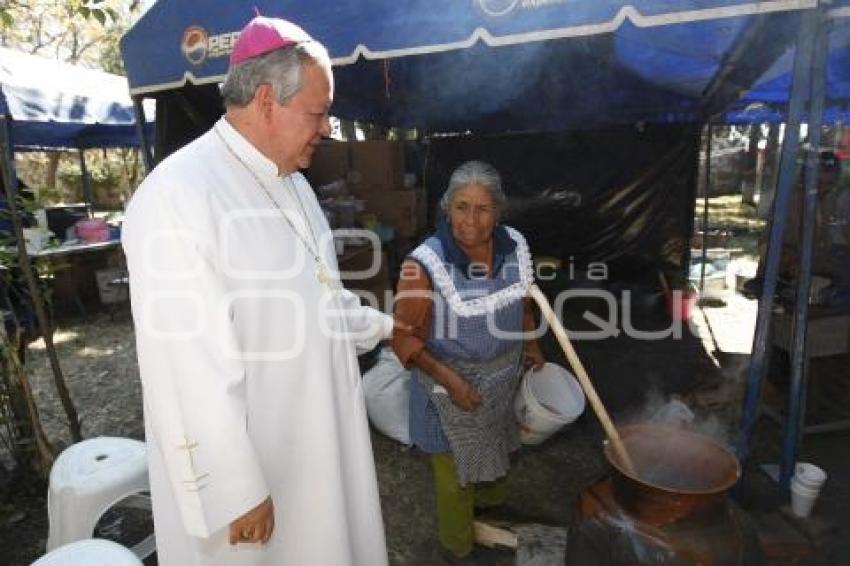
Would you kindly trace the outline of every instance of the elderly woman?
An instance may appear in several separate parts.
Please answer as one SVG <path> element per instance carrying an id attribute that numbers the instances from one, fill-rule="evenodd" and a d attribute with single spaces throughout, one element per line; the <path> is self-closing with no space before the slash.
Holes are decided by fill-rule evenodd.
<path id="1" fill-rule="evenodd" d="M 537 341 L 525 337 L 535 326 L 526 292 L 533 276 L 529 249 L 521 233 L 498 222 L 505 200 L 498 171 L 484 162 L 470 161 L 455 169 L 441 203 L 443 213 L 436 232 L 417 247 L 403 263 L 394 313 L 400 323 L 393 337 L 393 347 L 403 364 L 414 369 L 410 408 L 411 439 L 416 446 L 431 456 L 436 492 L 439 537 L 441 544 L 457 558 L 472 552 L 474 509 L 501 505 L 506 500 L 505 479 L 510 467 L 509 454 L 519 446 L 518 430 L 512 412 L 513 397 L 524 367 L 541 367 L 544 361 Z"/>

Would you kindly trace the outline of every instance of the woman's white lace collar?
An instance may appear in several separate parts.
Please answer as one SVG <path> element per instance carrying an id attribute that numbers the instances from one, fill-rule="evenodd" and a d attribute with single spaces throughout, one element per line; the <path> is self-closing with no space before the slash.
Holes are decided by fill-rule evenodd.
<path id="1" fill-rule="evenodd" d="M 523 236 L 517 231 L 512 228 L 505 226 L 509 235 L 516 243 L 516 254 L 518 263 L 520 280 L 512 285 L 486 296 L 464 300 L 458 291 L 451 276 L 446 269 L 444 262 L 427 244 L 421 244 L 410 255 L 427 268 L 431 276 L 433 284 L 445 299 L 454 313 L 461 317 L 468 317 L 479 316 L 494 312 L 524 298 L 527 294 L 528 289 L 533 282 L 533 270 L 529 248 Z"/>

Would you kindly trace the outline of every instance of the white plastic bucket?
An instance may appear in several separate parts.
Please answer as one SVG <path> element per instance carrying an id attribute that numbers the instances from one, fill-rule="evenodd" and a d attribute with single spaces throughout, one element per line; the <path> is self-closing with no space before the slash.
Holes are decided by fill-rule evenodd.
<path id="1" fill-rule="evenodd" d="M 547 363 L 538 371 L 528 370 L 524 375 L 514 402 L 515 417 L 520 427 L 521 442 L 528 445 L 540 444 L 565 425 L 571 423 L 581 415 L 585 407 L 585 397 L 580 385 L 573 375 L 563 367 L 552 363 Z"/>

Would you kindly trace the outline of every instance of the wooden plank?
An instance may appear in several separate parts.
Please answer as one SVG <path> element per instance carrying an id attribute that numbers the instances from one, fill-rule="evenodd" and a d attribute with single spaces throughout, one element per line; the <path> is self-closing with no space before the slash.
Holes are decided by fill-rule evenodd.
<path id="1" fill-rule="evenodd" d="M 793 526 L 810 540 L 817 544 L 827 541 L 832 537 L 838 534 L 839 527 L 836 522 L 825 517 L 813 514 L 805 518 L 801 518 L 794 515 L 789 505 L 780 506 L 780 511 L 787 522 Z"/>
<path id="2" fill-rule="evenodd" d="M 765 559 L 772 560 L 804 559 L 813 557 L 816 553 L 814 548 L 809 541 L 794 528 L 778 513 L 772 513 L 757 518 L 759 539 Z"/>
<path id="3" fill-rule="evenodd" d="M 497 545 L 507 547 L 515 550 L 518 545 L 517 535 L 507 528 L 480 521 L 474 521 L 474 539 L 477 544 L 491 548 Z"/>

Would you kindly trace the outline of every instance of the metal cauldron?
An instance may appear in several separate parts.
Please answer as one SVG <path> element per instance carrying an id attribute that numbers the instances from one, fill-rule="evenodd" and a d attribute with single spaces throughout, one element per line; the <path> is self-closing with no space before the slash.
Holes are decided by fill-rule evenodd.
<path id="1" fill-rule="evenodd" d="M 668 524 L 693 514 L 714 509 L 724 502 L 728 491 L 740 478 L 740 466 L 734 454 L 709 437 L 690 431 L 662 425 L 639 424 L 625 426 L 618 429 L 637 471 L 636 476 L 626 472 L 606 441 L 604 451 L 607 459 L 614 469 L 613 480 L 614 497 L 620 505 L 636 518 L 656 526 Z"/>

